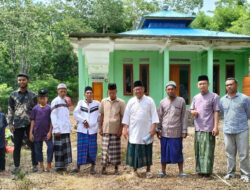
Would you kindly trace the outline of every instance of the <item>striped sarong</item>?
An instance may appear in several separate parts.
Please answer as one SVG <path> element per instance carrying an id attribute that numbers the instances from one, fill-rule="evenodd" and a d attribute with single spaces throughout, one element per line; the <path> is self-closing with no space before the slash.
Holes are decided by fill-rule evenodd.
<path id="1" fill-rule="evenodd" d="M 215 140 L 215 136 L 213 136 L 211 132 L 206 132 L 196 131 L 195 134 L 195 145 L 194 143 L 195 149 L 196 168 L 196 172 L 198 172 L 202 174 L 212 174 L 213 168 L 214 158 Z"/>
<path id="2" fill-rule="evenodd" d="M 127 151 L 126 164 L 134 168 L 140 168 L 145 166 L 149 166 L 152 165 L 152 145 L 153 143 L 147 145 L 145 144 L 132 144 L 128 142 Z"/>
<path id="3" fill-rule="evenodd" d="M 121 162 L 121 146 L 120 137 L 119 139 L 116 135 L 110 134 L 103 134 L 102 139 L 102 160 L 101 162 L 103 166 L 105 166 L 110 163 L 111 164 L 116 166 L 120 164 Z"/>
<path id="4" fill-rule="evenodd" d="M 58 168 L 64 168 L 70 163 L 72 163 L 72 154 L 71 147 L 70 134 L 62 134 L 58 137 L 54 136 L 54 147 L 55 163 L 55 167 Z"/>
<path id="5" fill-rule="evenodd" d="M 97 145 L 97 134 L 92 134 L 92 135 L 80 133 L 77 133 L 77 166 L 78 166 L 91 163 L 94 164 L 96 163 Z"/>

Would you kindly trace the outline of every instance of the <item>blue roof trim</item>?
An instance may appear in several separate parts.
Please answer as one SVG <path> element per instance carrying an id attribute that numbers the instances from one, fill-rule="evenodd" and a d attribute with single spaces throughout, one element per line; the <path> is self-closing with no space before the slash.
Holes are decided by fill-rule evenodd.
<path id="1" fill-rule="evenodd" d="M 195 16 L 186 14 L 180 13 L 174 11 L 168 10 L 163 10 L 156 12 L 145 15 L 142 17 L 158 17 L 173 18 L 193 18 L 194 20 Z"/>
<path id="2" fill-rule="evenodd" d="M 144 35 L 151 36 L 149 35 L 156 36 L 165 36 L 163 35 L 170 36 L 181 36 L 200 37 L 217 37 L 244 38 L 249 38 L 250 40 L 250 35 L 242 35 L 224 32 L 214 31 L 205 30 L 201 29 L 185 28 L 152 28 L 148 29 L 141 29 L 130 31 L 124 32 L 119 34 L 130 35 Z"/>
<path id="3" fill-rule="evenodd" d="M 188 25 L 196 18 L 195 16 L 186 14 L 180 13 L 174 11 L 166 10 L 162 10 L 157 12 L 152 13 L 142 16 L 140 22 L 137 27 L 137 29 L 139 29 L 143 27 L 145 20 L 150 19 L 168 20 L 182 20 L 187 22 L 187 26 Z"/>

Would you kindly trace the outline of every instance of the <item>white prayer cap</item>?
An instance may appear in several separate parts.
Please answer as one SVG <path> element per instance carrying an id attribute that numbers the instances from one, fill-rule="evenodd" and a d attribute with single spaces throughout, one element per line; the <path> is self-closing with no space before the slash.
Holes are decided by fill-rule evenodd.
<path id="1" fill-rule="evenodd" d="M 66 84 L 62 83 L 60 83 L 59 85 L 58 83 L 57 89 L 67 89 L 67 88 Z"/>

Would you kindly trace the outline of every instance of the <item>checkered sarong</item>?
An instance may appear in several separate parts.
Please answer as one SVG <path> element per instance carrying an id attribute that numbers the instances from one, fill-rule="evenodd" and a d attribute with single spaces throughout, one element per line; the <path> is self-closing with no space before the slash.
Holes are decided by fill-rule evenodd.
<path id="1" fill-rule="evenodd" d="M 54 145 L 55 163 L 55 167 L 58 168 L 62 168 L 66 167 L 69 163 L 72 163 L 72 153 L 71 149 L 70 134 L 62 134 L 58 137 L 54 136 Z"/>
<path id="2" fill-rule="evenodd" d="M 110 134 L 103 134 L 102 139 L 102 162 L 101 162 L 103 166 L 105 166 L 110 163 L 111 164 L 115 165 L 119 165 L 121 162 L 121 146 L 120 137 L 119 139 L 116 135 Z"/>
<path id="3" fill-rule="evenodd" d="M 90 134 L 77 133 L 77 166 L 78 166 L 90 163 L 96 163 L 97 145 L 97 134 L 88 135 Z"/>

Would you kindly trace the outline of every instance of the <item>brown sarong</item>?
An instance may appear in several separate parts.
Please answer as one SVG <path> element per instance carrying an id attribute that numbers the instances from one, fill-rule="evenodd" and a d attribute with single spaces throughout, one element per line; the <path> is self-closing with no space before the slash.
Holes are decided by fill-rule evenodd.
<path id="1" fill-rule="evenodd" d="M 102 139 L 102 162 L 101 162 L 103 166 L 106 166 L 107 164 L 111 164 L 116 166 L 120 164 L 121 162 L 121 146 L 120 137 L 119 139 L 116 135 L 110 134 L 103 134 Z"/>

